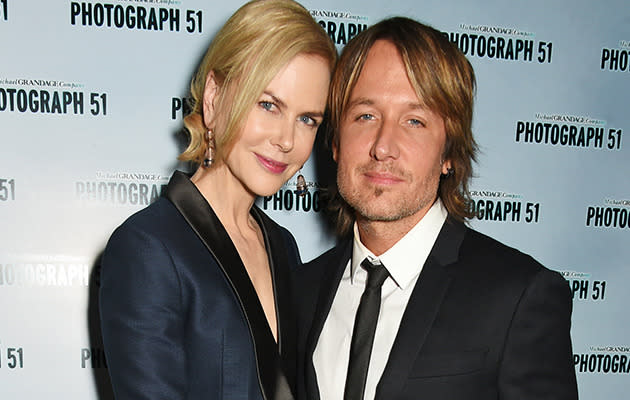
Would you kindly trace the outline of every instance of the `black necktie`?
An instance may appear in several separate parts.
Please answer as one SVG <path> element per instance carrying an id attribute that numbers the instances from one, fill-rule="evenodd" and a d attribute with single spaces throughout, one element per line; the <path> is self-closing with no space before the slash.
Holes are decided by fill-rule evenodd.
<path id="1" fill-rule="evenodd" d="M 374 264 L 367 258 L 362 261 L 361 266 L 367 270 L 368 274 L 367 284 L 361 298 L 355 318 L 351 344 L 349 361 L 343 400 L 363 400 L 368 369 L 381 301 L 381 286 L 390 274 L 382 264 Z"/>

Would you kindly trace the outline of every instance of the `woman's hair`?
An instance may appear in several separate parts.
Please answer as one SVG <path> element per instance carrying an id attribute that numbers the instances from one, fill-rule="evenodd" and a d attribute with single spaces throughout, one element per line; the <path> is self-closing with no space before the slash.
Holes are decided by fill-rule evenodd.
<path id="1" fill-rule="evenodd" d="M 446 140 L 443 160 L 451 160 L 452 172 L 440 179 L 438 195 L 451 216 L 460 220 L 471 217 L 468 183 L 472 176 L 472 164 L 476 157 L 477 147 L 472 131 L 473 106 L 476 84 L 473 68 L 461 51 L 442 33 L 431 27 L 405 17 L 394 17 L 380 22 L 363 31 L 345 46 L 331 80 L 328 102 L 328 141 L 334 145 L 339 143 L 340 126 L 352 93 L 371 48 L 377 40 L 387 40 L 396 46 L 406 68 L 408 77 L 418 97 L 431 110 L 443 118 L 446 132 Z M 354 212 L 333 187 L 330 207 L 335 214 L 338 232 L 343 235 L 350 232 L 354 221 Z"/>
<path id="2" fill-rule="evenodd" d="M 291 0 L 254 0 L 242 6 L 228 20 L 213 39 L 191 83 L 191 112 L 184 119 L 184 124 L 189 133 L 190 142 L 186 150 L 179 156 L 180 160 L 201 163 L 207 146 L 205 137 L 210 121 L 204 121 L 203 112 L 203 98 L 208 73 L 213 70 L 218 89 L 215 101 L 215 117 L 219 116 L 225 122 L 221 132 L 215 132 L 216 158 L 221 159 L 228 153 L 238 134 L 250 110 L 269 83 L 281 69 L 296 56 L 302 54 L 318 56 L 327 61 L 332 69 L 336 60 L 337 54 L 334 45 L 323 29 L 303 6 Z"/>

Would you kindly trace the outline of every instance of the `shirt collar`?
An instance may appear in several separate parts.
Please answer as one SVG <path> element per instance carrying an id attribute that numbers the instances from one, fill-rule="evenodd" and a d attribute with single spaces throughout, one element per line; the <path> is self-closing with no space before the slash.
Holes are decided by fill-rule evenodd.
<path id="1" fill-rule="evenodd" d="M 360 240 L 357 224 L 354 224 L 353 254 L 351 262 L 351 282 L 353 282 L 357 272 L 361 268 L 360 263 L 367 257 L 373 261 L 378 260 L 386 267 L 392 279 L 400 289 L 405 289 L 420 273 L 448 214 L 439 197 L 426 214 L 412 229 L 387 251 L 378 257 L 365 247 Z"/>

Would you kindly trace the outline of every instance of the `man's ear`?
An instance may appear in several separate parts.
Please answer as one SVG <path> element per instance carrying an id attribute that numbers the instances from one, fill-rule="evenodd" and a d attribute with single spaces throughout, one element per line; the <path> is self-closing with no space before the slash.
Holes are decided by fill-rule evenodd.
<path id="1" fill-rule="evenodd" d="M 333 138 L 331 147 L 332 149 L 332 156 L 334 161 L 337 162 L 338 149 L 338 145 L 336 141 Z"/>
<path id="2" fill-rule="evenodd" d="M 216 109 L 215 102 L 218 96 L 219 88 L 214 71 L 211 70 L 206 77 L 206 81 L 203 96 L 203 119 L 205 124 L 207 128 L 211 128 L 209 125 L 214 118 Z"/>
<path id="3" fill-rule="evenodd" d="M 452 165 L 450 159 L 446 159 L 442 164 L 442 171 L 441 171 L 443 175 L 449 175 L 449 170 L 451 170 Z"/>

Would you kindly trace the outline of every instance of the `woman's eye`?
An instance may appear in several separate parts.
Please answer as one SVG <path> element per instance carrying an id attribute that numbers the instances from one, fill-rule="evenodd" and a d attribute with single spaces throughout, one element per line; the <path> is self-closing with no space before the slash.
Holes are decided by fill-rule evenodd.
<path id="1" fill-rule="evenodd" d="M 274 105 L 272 102 L 266 101 L 260 101 L 259 104 L 260 107 L 268 111 L 272 111 L 274 107 Z"/>

